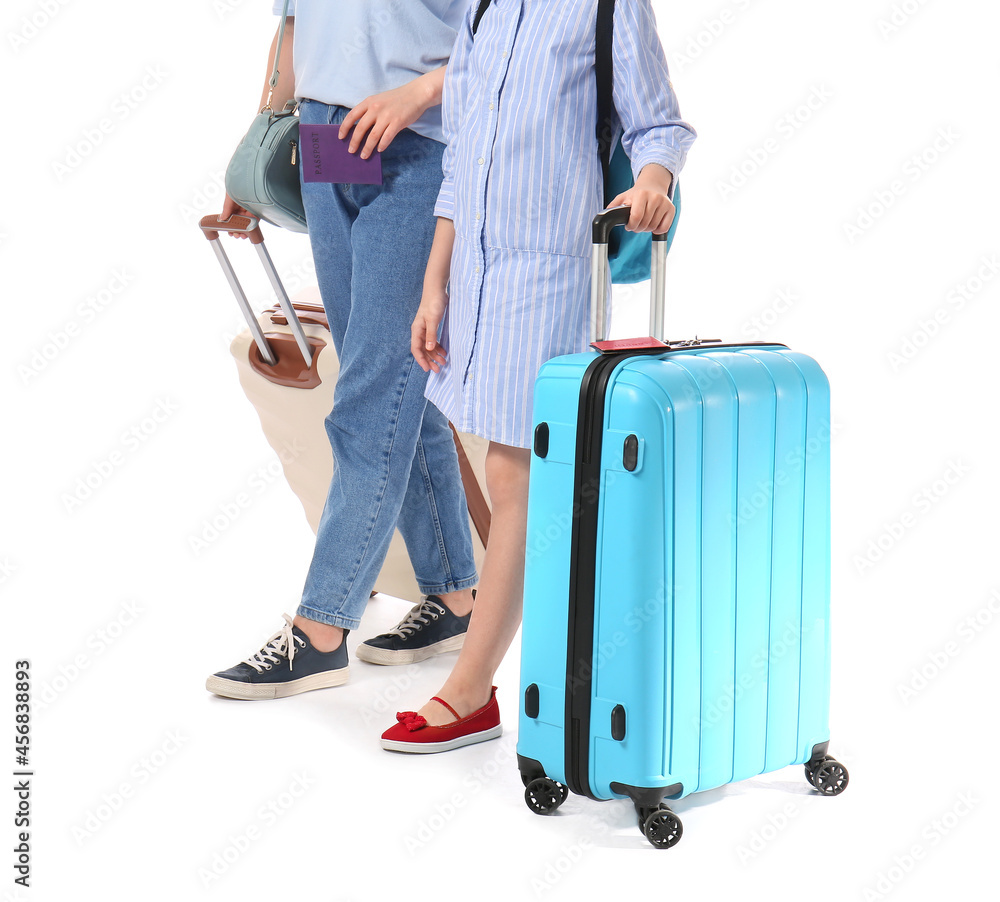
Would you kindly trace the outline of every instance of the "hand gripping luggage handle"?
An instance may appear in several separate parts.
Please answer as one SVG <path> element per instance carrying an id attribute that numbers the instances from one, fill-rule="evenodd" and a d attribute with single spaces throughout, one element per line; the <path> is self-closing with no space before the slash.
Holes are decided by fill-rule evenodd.
<path id="1" fill-rule="evenodd" d="M 632 208 L 628 206 L 618 206 L 602 211 L 593 219 L 593 239 L 591 293 L 591 314 L 590 336 L 591 342 L 601 341 L 607 338 L 607 309 L 609 301 L 608 282 L 608 244 L 611 230 L 628 222 Z M 651 275 L 650 336 L 664 341 L 665 281 L 665 269 L 668 244 L 668 233 L 653 234 Z"/>
<path id="2" fill-rule="evenodd" d="M 284 314 L 308 369 L 311 365 L 313 352 L 294 308 L 288 297 L 274 264 L 264 244 L 264 238 L 257 218 L 252 216 L 234 215 L 225 220 L 215 215 L 209 215 L 202 218 L 199 224 L 205 236 L 211 243 L 262 357 L 271 366 L 277 365 L 277 358 L 270 344 L 265 337 L 244 293 L 233 268 L 219 240 L 222 231 L 246 234 L 257 251 L 277 297 L 279 306 Z"/>

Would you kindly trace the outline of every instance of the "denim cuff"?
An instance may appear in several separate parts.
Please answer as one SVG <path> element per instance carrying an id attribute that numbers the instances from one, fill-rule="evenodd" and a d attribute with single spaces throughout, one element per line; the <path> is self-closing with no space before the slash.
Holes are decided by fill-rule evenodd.
<path id="1" fill-rule="evenodd" d="M 422 584 L 418 583 L 419 592 L 423 595 L 439 595 L 477 587 L 479 581 L 478 574 L 474 574 L 472 577 L 460 580 L 453 580 L 446 584 L 432 585 Z"/>
<path id="2" fill-rule="evenodd" d="M 331 614 L 300 604 L 296 611 L 296 615 L 311 620 L 344 629 L 357 630 L 360 625 L 360 620 L 354 620 L 341 615 Z"/>

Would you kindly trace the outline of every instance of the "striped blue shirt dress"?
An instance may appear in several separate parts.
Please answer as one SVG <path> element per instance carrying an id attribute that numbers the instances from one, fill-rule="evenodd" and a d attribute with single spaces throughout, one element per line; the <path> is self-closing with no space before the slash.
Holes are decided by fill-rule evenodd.
<path id="1" fill-rule="evenodd" d="M 603 183 L 596 138 L 595 26 L 598 0 L 494 0 L 472 36 L 473 3 L 460 31 L 448 68 L 442 101 L 445 138 L 444 179 L 434 214 L 454 221 L 456 234 L 441 341 L 449 356 L 440 373 L 430 373 L 425 395 L 461 430 L 507 445 L 529 448 L 534 380 L 542 363 L 555 356 L 583 351 L 588 347 L 590 271 L 590 222 L 603 205 Z M 622 139 L 636 175 L 649 162 L 662 165 L 677 177 L 696 132 L 681 119 L 649 0 L 617 0 L 614 25 L 614 101 L 622 130 Z"/>

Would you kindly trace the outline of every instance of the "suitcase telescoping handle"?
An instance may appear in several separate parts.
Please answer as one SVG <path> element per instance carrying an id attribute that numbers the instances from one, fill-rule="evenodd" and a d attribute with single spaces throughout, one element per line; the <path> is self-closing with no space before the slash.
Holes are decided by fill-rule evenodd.
<path id="1" fill-rule="evenodd" d="M 275 367 L 277 358 L 265 336 L 249 303 L 220 240 L 221 231 L 245 234 L 257 251 L 277 297 L 279 305 L 286 318 L 307 367 L 311 367 L 313 351 L 304 332 L 300 321 L 264 243 L 264 238 L 256 217 L 236 215 L 224 220 L 218 215 L 209 215 L 202 218 L 199 224 L 205 236 L 210 242 L 231 287 L 261 355 L 268 364 Z"/>
<path id="2" fill-rule="evenodd" d="M 602 341 L 607 338 L 607 310 L 609 302 L 608 279 L 608 244 L 612 229 L 628 222 L 631 210 L 629 206 L 618 206 L 603 211 L 596 216 L 593 222 L 593 239 L 591 293 L 591 321 L 590 334 L 591 342 Z M 668 245 L 668 234 L 653 234 L 651 275 L 650 336 L 664 341 L 665 281 L 665 270 Z"/>

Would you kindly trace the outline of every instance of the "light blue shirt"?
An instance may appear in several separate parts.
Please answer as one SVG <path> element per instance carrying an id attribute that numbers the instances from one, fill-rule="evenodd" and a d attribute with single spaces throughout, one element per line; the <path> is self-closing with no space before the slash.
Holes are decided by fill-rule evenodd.
<path id="1" fill-rule="evenodd" d="M 464 21 L 449 66 L 444 88 L 445 174 L 435 213 L 454 220 L 456 234 L 443 339 L 450 358 L 440 374 L 431 373 L 425 394 L 458 428 L 507 445 L 530 447 L 534 379 L 542 363 L 552 357 L 587 350 L 589 336 L 590 222 L 603 205 L 603 181 L 596 140 L 597 92 L 594 62 L 597 0 L 494 0 L 472 38 L 471 15 Z M 660 164 L 677 176 L 696 133 L 681 119 L 649 0 L 617 0 L 614 27 L 614 104 L 621 121 L 623 143 L 636 174 L 649 163 Z"/>
<path id="2" fill-rule="evenodd" d="M 296 97 L 351 108 L 368 96 L 398 87 L 417 77 L 447 64 L 457 31 L 471 0 L 291 0 L 288 13 L 295 16 L 295 35 L 293 51 Z M 410 128 L 420 134 L 442 142 L 441 108 L 434 105 Z M 273 10 L 278 15 L 282 13 L 283 0 L 273 0 Z"/>

